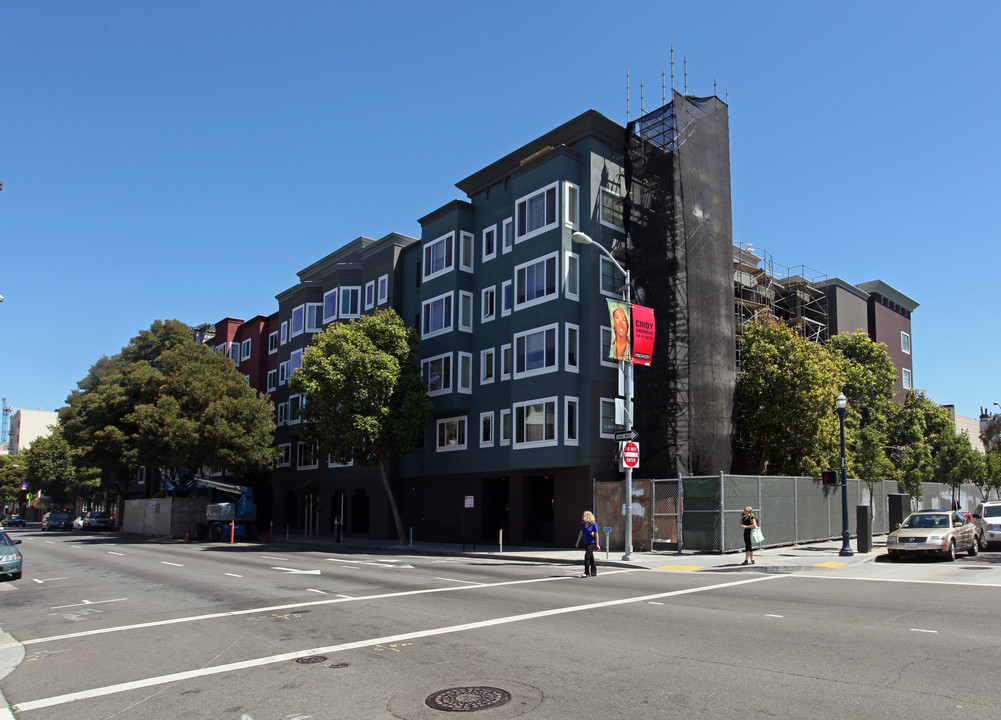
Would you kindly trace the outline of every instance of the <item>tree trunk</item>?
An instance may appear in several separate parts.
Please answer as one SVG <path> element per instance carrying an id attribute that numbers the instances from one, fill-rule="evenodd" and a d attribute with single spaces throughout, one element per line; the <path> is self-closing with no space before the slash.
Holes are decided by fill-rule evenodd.
<path id="1" fill-rule="evenodd" d="M 383 483 L 389 502 L 397 529 L 400 545 L 405 544 L 404 530 L 401 517 L 396 503 L 394 494 L 390 486 L 386 472 L 384 458 L 380 455 L 378 458 L 378 463 Z"/>

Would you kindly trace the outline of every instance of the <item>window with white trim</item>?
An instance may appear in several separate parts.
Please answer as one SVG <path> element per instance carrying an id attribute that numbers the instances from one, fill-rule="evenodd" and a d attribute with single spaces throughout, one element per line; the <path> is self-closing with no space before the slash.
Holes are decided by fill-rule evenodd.
<path id="1" fill-rule="evenodd" d="M 277 353 L 278 347 L 278 331 L 274 332 L 271 332 L 268 337 L 268 355 Z"/>
<path id="2" fill-rule="evenodd" d="M 216 353 L 220 353 L 226 355 L 227 353 L 227 343 L 223 343 L 214 347 Z"/>
<path id="3" fill-rule="evenodd" d="M 369 281 L 364 285 L 365 297 L 365 309 L 368 310 L 372 309 L 375 305 L 375 281 Z"/>
<path id="4" fill-rule="evenodd" d="M 380 305 L 388 302 L 388 281 L 389 279 L 388 274 L 378 277 L 378 288 L 377 303 Z"/>
<path id="5" fill-rule="evenodd" d="M 427 384 L 429 396 L 439 395 L 451 392 L 452 384 L 452 353 L 442 355 L 422 360 L 422 376 Z"/>
<path id="6" fill-rule="evenodd" d="M 520 242 L 556 226 L 557 222 L 557 190 L 559 183 L 552 184 L 532 194 L 519 199 L 516 203 L 516 242 Z"/>
<path id="7" fill-rule="evenodd" d="M 324 293 L 323 298 L 323 323 L 328 323 L 338 319 L 338 304 L 339 288 L 335 288 Z"/>
<path id="8" fill-rule="evenodd" d="M 579 226 L 579 189 L 577 185 L 567 182 L 565 185 L 565 209 L 564 224 L 576 230 Z"/>
<path id="9" fill-rule="evenodd" d="M 301 334 L 305 331 L 305 304 L 296 307 L 292 310 L 290 331 L 291 329 L 290 337 L 295 337 Z"/>
<path id="10" fill-rule="evenodd" d="M 423 249 L 423 277 L 425 281 L 450 271 L 453 267 L 454 233 L 450 233 L 427 243 Z"/>
<path id="11" fill-rule="evenodd" d="M 616 423 L 615 399 L 605 398 L 600 398 L 601 420 L 601 425 L 599 434 L 601 438 L 614 439 L 614 433 L 624 430 L 624 425 Z"/>
<path id="12" fill-rule="evenodd" d="M 481 351 L 480 374 L 480 385 L 493 383 L 495 378 L 495 348 L 488 348 Z"/>
<path id="13" fill-rule="evenodd" d="M 500 435 L 499 444 L 502 446 L 506 446 L 511 444 L 512 431 L 511 416 L 511 409 L 502 409 L 500 412 Z"/>
<path id="14" fill-rule="evenodd" d="M 482 231 L 482 260 L 486 261 L 496 257 L 497 251 L 497 225 L 492 225 Z"/>
<path id="15" fill-rule="evenodd" d="M 289 359 L 287 372 L 290 379 L 295 371 L 301 367 L 304 350 L 299 349 L 292 352 Z"/>
<path id="16" fill-rule="evenodd" d="M 553 299 L 557 296 L 557 270 L 559 262 L 559 256 L 557 252 L 515 267 L 514 281 L 515 285 L 514 296 L 514 308 L 518 310 Z"/>
<path id="17" fill-rule="evenodd" d="M 444 418 L 437 421 L 436 448 L 438 452 L 458 450 L 463 450 L 467 448 L 466 431 L 467 420 L 466 415 L 448 418 Z"/>
<path id="18" fill-rule="evenodd" d="M 902 382 L 904 390 L 908 390 L 912 389 L 912 370 L 903 367 L 902 372 Z"/>
<path id="19" fill-rule="evenodd" d="M 288 402 L 282 402 L 277 405 L 277 425 L 283 425 L 287 424 L 288 420 Z"/>
<path id="20" fill-rule="evenodd" d="M 512 344 L 503 344 L 501 347 L 501 375 L 500 380 L 510 380 L 513 369 L 513 363 Z"/>
<path id="21" fill-rule="evenodd" d="M 277 388 L 277 370 L 270 370 L 267 374 L 267 392 L 274 392 Z"/>
<path id="22" fill-rule="evenodd" d="M 459 312 L 458 329 L 461 331 L 472 332 L 473 328 L 473 297 L 472 293 L 464 291 L 459 291 Z"/>
<path id="23" fill-rule="evenodd" d="M 514 448 L 522 448 L 548 446 L 557 444 L 557 397 L 550 397 L 513 404 Z"/>
<path id="24" fill-rule="evenodd" d="M 252 343 L 251 339 L 247 339 L 242 341 L 241 346 L 241 362 L 246 361 L 251 359 Z"/>
<path id="25" fill-rule="evenodd" d="M 472 392 L 472 354 L 460 351 L 458 353 L 458 392 L 467 394 Z"/>
<path id="26" fill-rule="evenodd" d="M 482 289 L 481 294 L 481 322 L 489 322 L 496 318 L 496 286 L 490 286 Z"/>
<path id="27" fill-rule="evenodd" d="M 291 463 L 291 443 L 283 443 L 277 445 L 278 454 L 277 467 L 288 467 Z"/>
<path id="28" fill-rule="evenodd" d="M 508 253 L 513 249 L 514 239 L 513 218 L 507 218 L 502 225 L 502 243 L 501 247 L 504 254 Z"/>
<path id="29" fill-rule="evenodd" d="M 340 319 L 359 318 L 361 309 L 360 303 L 361 297 L 361 286 L 345 286 L 340 288 L 340 298 L 339 302 L 340 306 L 339 315 Z"/>
<path id="30" fill-rule="evenodd" d="M 610 355 L 610 350 L 612 342 L 612 331 L 610 327 L 606 326 L 600 326 L 600 355 L 599 360 L 601 365 L 608 367 L 617 367 L 618 363 L 616 361 L 609 359 Z"/>
<path id="31" fill-rule="evenodd" d="M 283 385 L 287 382 L 288 376 L 288 360 L 280 363 L 279 364 L 278 368 L 279 372 L 279 385 Z"/>
<path id="32" fill-rule="evenodd" d="M 579 300 L 579 259 L 577 255 L 571 251 L 566 251 L 565 256 L 563 286 L 564 284 L 564 296 L 568 299 Z"/>
<path id="33" fill-rule="evenodd" d="M 624 204 L 624 198 L 617 193 L 606 188 L 600 188 L 600 224 L 620 231 L 624 230 L 623 214 Z"/>
<path id="34" fill-rule="evenodd" d="M 569 396 L 564 397 L 564 445 L 578 445 L 579 439 L 579 419 L 578 412 L 579 402 L 577 397 Z"/>
<path id="35" fill-rule="evenodd" d="M 472 273 L 474 265 L 474 248 L 475 242 L 473 233 L 464 232 L 460 232 L 460 269 Z"/>
<path id="36" fill-rule="evenodd" d="M 281 333 L 281 337 L 280 342 L 283 346 L 288 340 L 288 321 L 282 321 L 280 329 Z"/>
<path id="37" fill-rule="evenodd" d="M 565 370 L 572 372 L 579 372 L 579 329 L 577 325 L 568 323 L 565 326 Z"/>
<path id="38" fill-rule="evenodd" d="M 292 425 L 300 423 L 301 419 L 301 395 L 290 395 L 288 403 L 288 424 Z"/>
<path id="39" fill-rule="evenodd" d="M 236 366 L 239 366 L 240 362 L 240 346 L 238 342 L 233 342 L 229 344 L 229 348 L 228 357 L 233 361 Z"/>
<path id="40" fill-rule="evenodd" d="M 910 336 L 908 333 L 901 331 L 901 351 L 906 354 L 911 354 L 911 349 Z"/>
<path id="41" fill-rule="evenodd" d="M 488 447 L 493 447 L 494 443 L 494 423 L 495 413 L 491 411 L 480 413 L 480 429 L 479 446 L 483 448 Z"/>
<path id="42" fill-rule="evenodd" d="M 501 316 L 507 316 L 511 314 L 513 305 L 513 288 L 511 279 L 503 282 L 501 286 L 502 305 Z"/>
<path id="43" fill-rule="evenodd" d="M 558 369 L 558 343 L 557 339 L 558 323 L 514 334 L 514 378 L 520 378 L 545 373 L 552 372 Z"/>
<path id="44" fill-rule="evenodd" d="M 603 256 L 600 259 L 600 286 L 602 294 L 608 296 L 621 299 L 622 295 L 621 290 L 625 283 L 625 277 L 610 259 Z"/>
<path id="45" fill-rule="evenodd" d="M 316 333 L 321 331 L 323 323 L 322 317 L 323 311 L 323 307 L 322 303 L 307 303 L 306 308 L 306 333 Z"/>
<path id="46" fill-rule="evenodd" d="M 423 302 L 422 307 L 422 324 L 421 329 L 423 339 L 451 331 L 453 324 L 453 312 L 452 308 L 453 294 L 449 292 Z"/>
<path id="47" fill-rule="evenodd" d="M 297 445 L 297 467 L 299 470 L 310 469 L 314 469 L 318 468 L 318 458 L 317 460 L 318 449 L 315 444 L 307 444 L 300 441 Z"/>

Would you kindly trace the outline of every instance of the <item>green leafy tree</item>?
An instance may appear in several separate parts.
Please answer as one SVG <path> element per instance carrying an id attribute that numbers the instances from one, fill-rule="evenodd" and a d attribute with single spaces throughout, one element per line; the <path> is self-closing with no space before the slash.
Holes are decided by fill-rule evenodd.
<path id="1" fill-rule="evenodd" d="M 294 392 L 304 392 L 308 399 L 301 409 L 304 436 L 339 463 L 378 465 L 393 515 L 400 542 L 404 542 L 403 524 L 388 477 L 387 463 L 390 458 L 408 453 L 419 444 L 431 405 L 418 363 L 417 336 L 392 310 L 385 310 L 345 323 L 333 323 L 315 337 L 303 357 L 302 366 L 294 372 L 289 384 Z"/>
<path id="2" fill-rule="evenodd" d="M 14 512 L 26 498 L 25 493 L 22 489 L 22 482 L 26 477 L 26 467 L 22 457 L 18 455 L 0 455 L 0 511 L 4 505 L 11 508 L 10 512 Z"/>
<path id="3" fill-rule="evenodd" d="M 950 443 L 956 434 L 949 410 L 931 401 L 921 390 L 910 390 L 902 405 L 892 404 L 889 409 L 887 438 L 898 481 L 910 495 L 920 498 L 923 494 L 921 485 L 925 482 L 934 481 L 936 477 L 936 467 L 935 458 L 944 443 Z"/>
<path id="4" fill-rule="evenodd" d="M 205 465 L 222 466 L 244 474 L 266 470 L 275 461 L 273 407 L 267 396 L 254 391 L 230 360 L 205 345 L 195 344 L 186 325 L 173 320 L 156 322 L 147 330 L 141 331 L 117 356 L 101 358 L 69 397 L 67 407 L 60 410 L 60 424 L 68 441 L 81 451 L 84 462 L 100 469 L 105 482 L 116 484 L 121 498 L 127 498 L 129 474 L 141 465 L 162 469 L 194 469 Z"/>
<path id="5" fill-rule="evenodd" d="M 739 448 L 757 474 L 818 475 L 823 468 L 833 467 L 840 450 L 839 422 L 835 410 L 835 400 L 844 382 L 844 372 L 840 364 L 821 346 L 809 341 L 773 317 L 761 316 L 745 328 L 742 340 L 741 371 L 737 381 L 736 399 Z"/>
<path id="6" fill-rule="evenodd" d="M 981 483 L 985 472 L 984 458 L 972 447 L 967 431 L 956 434 L 953 427 L 952 433 L 947 431 L 939 438 L 934 450 L 934 477 L 936 481 L 949 485 L 952 490 L 952 500 L 956 501 L 960 486 L 964 483 Z"/>
<path id="7" fill-rule="evenodd" d="M 55 506 L 69 506 L 74 498 L 81 497 L 92 499 L 100 487 L 99 471 L 81 464 L 83 454 L 68 443 L 60 428 L 56 426 L 50 435 L 36 438 L 29 447 L 21 453 L 26 469 L 26 477 L 30 487 L 39 491 L 44 490 L 52 499 Z"/>

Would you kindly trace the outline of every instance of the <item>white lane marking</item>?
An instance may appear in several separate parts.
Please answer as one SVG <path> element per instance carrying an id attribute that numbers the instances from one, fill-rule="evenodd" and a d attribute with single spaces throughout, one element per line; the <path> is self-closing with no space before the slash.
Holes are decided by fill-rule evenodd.
<path id="1" fill-rule="evenodd" d="M 457 579 L 441 577 L 436 577 L 433 579 L 450 582 L 461 583 L 467 583 L 473 585 L 483 585 L 483 583 L 474 581 L 470 581 Z"/>
<path id="2" fill-rule="evenodd" d="M 242 575 L 230 573 L 225 573 L 226 576 L 234 577 L 238 578 L 242 578 L 244 576 Z"/>
<path id="3" fill-rule="evenodd" d="M 395 568 L 412 568 L 412 565 L 395 565 L 377 562 L 365 562 L 364 565 L 374 566 L 378 567 Z"/>
<path id="4" fill-rule="evenodd" d="M 357 597 L 342 595 L 334 599 L 298 602 L 275 606 L 269 606 L 223 612 L 111 627 L 25 640 L 20 643 L 0 644 L 0 650 L 12 647 L 17 647 L 110 633 L 193 622 L 252 614 L 287 610 L 346 602 L 387 599 L 445 592 L 456 592 L 566 580 L 570 578 L 548 576 L 550 577 L 506 581 L 490 584 L 453 586 L 422 589 Z M 645 572 L 647 568 L 629 568 L 605 572 L 605 576 L 620 573 Z M 795 576 L 789 575 L 769 576 L 776 578 L 782 577 L 790 578 Z"/>
<path id="5" fill-rule="evenodd" d="M 265 556 L 261 556 L 261 558 L 271 560 L 283 561 L 286 559 L 282 557 Z"/>
<path id="6" fill-rule="evenodd" d="M 552 609 L 383 637 L 375 638 L 263 657 L 255 659 L 158 676 L 15 704 L 11 709 L 16 713 L 24 712 L 160 685 L 265 666 L 313 655 L 328 654 L 350 650 L 480 629 L 536 619 L 630 604 L 740 586 L 751 583 L 772 581 L 783 576 L 768 575 L 759 577 L 700 587 L 608 601 Z"/>
<path id="7" fill-rule="evenodd" d="M 348 563 L 355 564 L 360 564 L 364 562 L 359 560 L 352 560 L 336 558 L 326 558 L 326 560 L 336 562 Z"/>
<path id="8" fill-rule="evenodd" d="M 44 584 L 45 582 L 49 582 L 53 581 L 67 579 L 64 577 L 57 577 L 55 578 L 50 578 L 42 580 L 43 579 L 33 579 L 33 582 L 40 584 Z"/>
<path id="9" fill-rule="evenodd" d="M 183 565 L 181 564 L 165 561 L 160 561 L 162 565 L 163 564 L 178 567 L 183 567 Z"/>
<path id="10" fill-rule="evenodd" d="M 666 603 L 662 602 L 657 602 L 651 601 L 647 603 L 653 605 L 663 605 Z"/>
<path id="11" fill-rule="evenodd" d="M 273 567 L 270 569 L 281 571 L 287 574 L 303 574 L 320 575 L 321 571 L 317 569 L 313 570 L 302 570 L 290 568 L 280 567 Z"/>
<path id="12" fill-rule="evenodd" d="M 911 579 L 889 578 L 881 578 L 854 576 L 801 575 L 801 578 L 819 579 L 828 580 L 844 580 L 878 582 L 897 583 L 905 583 L 939 585 L 972 587 L 985 588 L 996 588 L 1001 587 L 1001 583 L 978 583 L 954 581 L 923 580 Z"/>
<path id="13" fill-rule="evenodd" d="M 67 608 L 108 603 L 113 602 L 126 601 L 128 598 L 120 598 L 116 599 L 97 601 L 84 600 L 79 603 L 75 604 L 60 606 L 56 606 L 49 608 L 54 610 Z"/>
<path id="14" fill-rule="evenodd" d="M 307 591 L 320 594 L 325 595 L 329 594 L 324 591 L 317 589 L 308 588 Z"/>
<path id="15" fill-rule="evenodd" d="M 113 551 L 107 551 L 107 555 L 108 554 L 119 556 L 124 556 L 124 553 L 117 552 Z"/>
<path id="16" fill-rule="evenodd" d="M 784 616 L 775 614 L 765 614 L 765 617 L 780 618 L 784 618 Z"/>
<path id="17" fill-rule="evenodd" d="M 921 629 L 915 628 L 911 628 L 910 631 L 915 632 L 936 634 L 939 632 L 936 630 Z"/>

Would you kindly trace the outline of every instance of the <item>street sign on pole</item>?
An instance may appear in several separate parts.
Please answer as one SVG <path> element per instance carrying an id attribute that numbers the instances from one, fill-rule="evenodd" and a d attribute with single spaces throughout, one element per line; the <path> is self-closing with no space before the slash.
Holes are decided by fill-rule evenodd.
<path id="1" fill-rule="evenodd" d="M 634 469 L 639 467 L 639 447 L 638 443 L 631 441 L 621 443 L 620 456 L 621 465 L 625 468 Z"/>
<path id="2" fill-rule="evenodd" d="M 638 438 L 638 434 L 635 430 L 631 429 L 629 430 L 616 432 L 614 435 L 614 439 L 617 441 L 634 441 Z"/>

